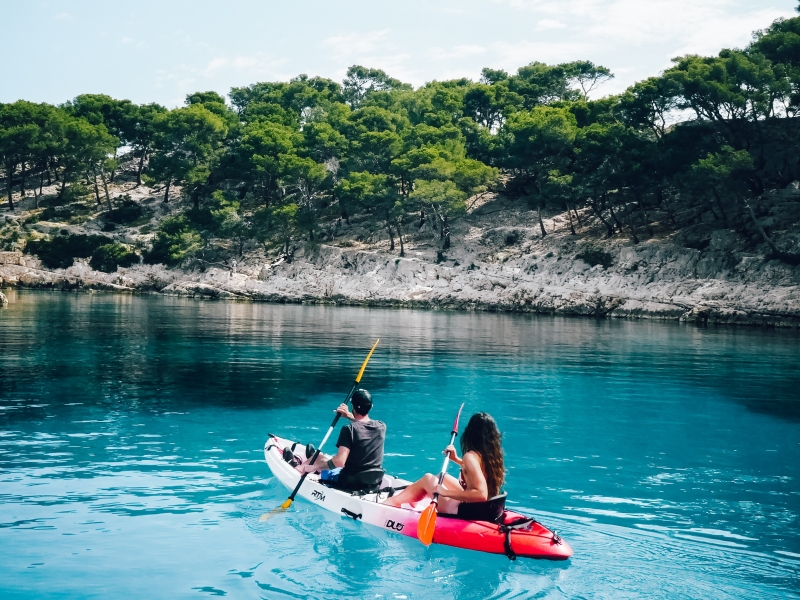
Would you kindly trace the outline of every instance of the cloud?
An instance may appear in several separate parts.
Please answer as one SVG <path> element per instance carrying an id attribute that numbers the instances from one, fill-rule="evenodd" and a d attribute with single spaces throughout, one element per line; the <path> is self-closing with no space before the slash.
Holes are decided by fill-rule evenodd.
<path id="1" fill-rule="evenodd" d="M 70 20 L 73 18 L 70 14 L 66 12 L 62 12 L 54 16 L 55 21 L 56 20 Z"/>
<path id="2" fill-rule="evenodd" d="M 275 76 L 275 67 L 285 63 L 286 59 L 277 59 L 267 55 L 261 54 L 254 55 L 240 55 L 232 57 L 221 56 L 211 59 L 201 73 L 207 77 L 212 77 L 225 72 L 245 72 L 257 77 L 264 76 Z"/>
<path id="3" fill-rule="evenodd" d="M 387 37 L 390 30 L 387 29 L 383 30 L 363 33 L 355 32 L 344 35 L 332 36 L 327 38 L 321 42 L 322 46 L 329 48 L 335 57 L 346 57 L 374 52 L 387 45 Z"/>
<path id="4" fill-rule="evenodd" d="M 486 48 L 479 45 L 457 45 L 450 49 L 438 48 L 432 48 L 429 52 L 430 58 L 437 60 L 446 60 L 459 59 L 481 55 L 486 53 Z"/>
<path id="5" fill-rule="evenodd" d="M 561 29 L 566 27 L 566 25 L 559 21 L 550 19 L 540 20 L 537 24 L 537 29 L 541 30 L 548 29 Z"/>

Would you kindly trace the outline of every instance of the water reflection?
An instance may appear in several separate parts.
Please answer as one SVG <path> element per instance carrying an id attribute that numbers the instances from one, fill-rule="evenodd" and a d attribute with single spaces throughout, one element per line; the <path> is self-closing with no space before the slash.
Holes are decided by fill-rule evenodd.
<path id="1" fill-rule="evenodd" d="M 499 315 L 202 302 L 171 298 L 18 292 L 0 316 L 0 588 L 6 596 L 33 590 L 46 596 L 52 581 L 60 581 L 66 597 L 84 595 L 87 580 L 98 590 L 130 590 L 131 595 L 260 595 L 268 597 L 417 597 L 466 598 L 644 596 L 786 597 L 800 586 L 800 438 L 797 388 L 800 381 L 797 331 L 696 328 L 688 325 Z M 316 444 L 374 338 L 383 338 L 364 380 L 375 396 L 375 416 L 388 423 L 386 468 L 413 477 L 437 467 L 455 406 L 466 400 L 468 411 L 489 410 L 504 432 L 510 504 L 535 515 L 569 539 L 577 555 L 567 564 L 553 565 L 436 547 L 425 549 L 412 540 L 377 531 L 298 502 L 291 513 L 262 525 L 257 518 L 286 498 L 263 463 L 262 445 L 268 430 Z"/>

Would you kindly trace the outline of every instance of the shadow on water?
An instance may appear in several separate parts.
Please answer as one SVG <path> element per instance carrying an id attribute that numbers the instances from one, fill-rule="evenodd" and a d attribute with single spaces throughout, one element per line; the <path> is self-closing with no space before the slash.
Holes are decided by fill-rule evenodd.
<path id="1" fill-rule="evenodd" d="M 209 302 L 167 298 L 20 292 L 0 319 L 4 350 L 0 358 L 0 400 L 47 397 L 55 405 L 68 401 L 85 401 L 122 409 L 126 406 L 173 407 L 184 405 L 220 405 L 231 408 L 282 407 L 346 389 L 372 339 L 382 337 L 381 348 L 370 366 L 370 386 L 386 390 L 394 380 L 391 365 L 397 360 L 451 357 L 473 363 L 502 355 L 537 372 L 596 376 L 598 386 L 614 385 L 614 373 L 632 371 L 640 376 L 715 390 L 721 398 L 743 405 L 756 412 L 794 421 L 800 420 L 800 334 L 790 331 L 699 328 L 685 324 L 554 318 L 519 315 L 474 314 Z M 777 368 L 787 375 L 779 378 L 762 378 L 764 370 Z M 24 409 L 7 416 L 13 420 L 26 418 Z"/>

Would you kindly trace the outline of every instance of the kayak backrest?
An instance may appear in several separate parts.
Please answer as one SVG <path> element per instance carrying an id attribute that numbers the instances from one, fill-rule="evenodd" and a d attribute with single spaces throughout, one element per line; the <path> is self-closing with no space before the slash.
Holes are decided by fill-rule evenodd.
<path id="1" fill-rule="evenodd" d="M 366 492 L 372 492 L 379 489 L 385 473 L 382 468 L 377 467 L 364 470 L 357 473 L 351 474 L 344 472 L 347 475 L 344 477 L 340 474 L 338 481 L 329 483 L 329 487 L 334 487 L 341 490 L 353 492 L 357 491 Z"/>
<path id="2" fill-rule="evenodd" d="M 448 515 L 442 514 L 441 516 L 464 520 L 477 521 L 498 522 L 502 517 L 505 510 L 505 501 L 508 494 L 504 493 L 491 498 L 484 502 L 461 502 L 458 506 L 457 514 L 453 515 Z"/>

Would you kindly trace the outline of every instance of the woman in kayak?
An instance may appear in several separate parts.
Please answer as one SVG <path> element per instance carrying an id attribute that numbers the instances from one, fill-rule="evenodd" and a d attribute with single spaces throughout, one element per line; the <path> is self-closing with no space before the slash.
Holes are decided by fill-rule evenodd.
<path id="1" fill-rule="evenodd" d="M 458 480 L 446 473 L 442 485 L 438 486 L 438 476 L 428 473 L 399 493 L 385 500 L 384 504 L 399 507 L 403 504 L 413 504 L 426 497 L 432 497 L 435 491 L 439 493 L 439 508 L 442 513 L 456 514 L 460 502 L 484 502 L 497 495 L 504 481 L 504 464 L 501 443 L 501 435 L 494 420 L 489 414 L 481 412 L 473 415 L 463 433 L 460 443 L 463 456 L 459 458 L 454 446 L 448 446 L 443 453 L 449 453 L 451 461 L 461 466 L 461 473 Z"/>

